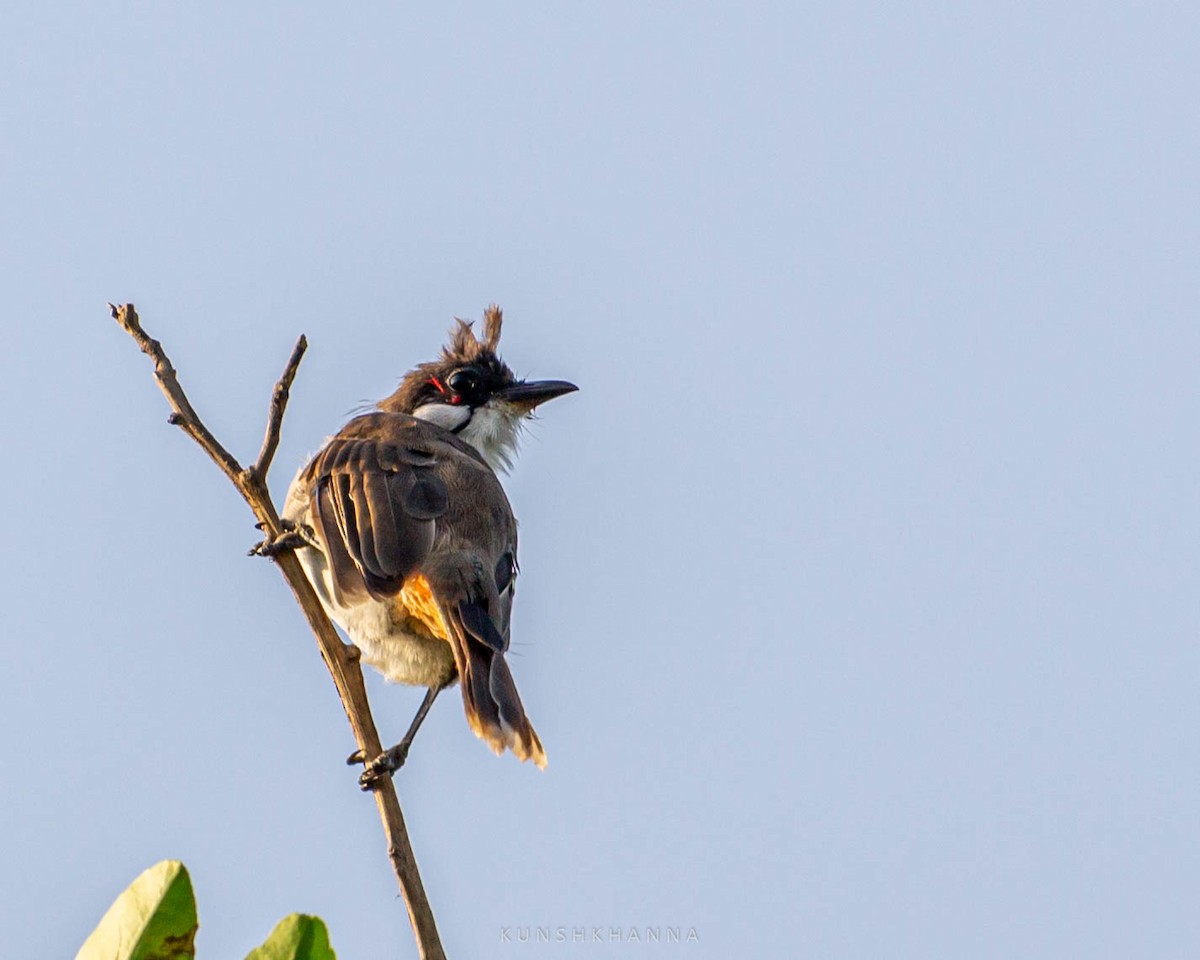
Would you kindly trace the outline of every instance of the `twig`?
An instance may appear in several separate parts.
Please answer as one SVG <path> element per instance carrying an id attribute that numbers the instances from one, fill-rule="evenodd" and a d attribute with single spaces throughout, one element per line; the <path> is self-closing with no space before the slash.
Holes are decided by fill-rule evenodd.
<path id="1" fill-rule="evenodd" d="M 306 336 L 300 335 L 281 377 L 274 389 L 270 406 L 266 434 L 258 457 L 251 469 L 264 483 L 278 445 L 283 415 L 289 398 L 289 392 L 300 362 L 307 348 Z"/>
<path id="2" fill-rule="evenodd" d="M 269 545 L 286 533 L 267 489 L 266 475 L 275 452 L 290 388 L 307 343 L 301 336 L 272 395 L 266 433 L 257 461 L 249 469 L 243 469 L 206 428 L 190 404 L 160 343 L 145 334 L 133 304 L 109 305 L 113 317 L 153 361 L 156 381 L 173 409 L 168 420 L 188 433 L 208 454 L 240 492 L 255 515 Z M 356 648 L 341 642 L 294 553 L 287 549 L 271 552 L 315 635 L 323 658 L 331 674 L 363 757 L 379 756 L 383 749 L 370 711 Z M 386 777 L 373 788 L 384 830 L 388 851 L 407 909 L 421 957 L 427 960 L 446 960 L 415 860 L 393 782 Z"/>
<path id="3" fill-rule="evenodd" d="M 154 361 L 156 381 L 172 407 L 173 412 L 168 421 L 182 428 L 203 448 L 229 478 L 236 483 L 235 475 L 242 471 L 237 462 L 212 435 L 199 419 L 179 384 L 173 367 L 163 351 L 160 343 L 147 335 L 142 328 L 134 306 L 130 304 L 119 307 L 109 303 L 112 315 L 131 336 L 142 351 Z"/>

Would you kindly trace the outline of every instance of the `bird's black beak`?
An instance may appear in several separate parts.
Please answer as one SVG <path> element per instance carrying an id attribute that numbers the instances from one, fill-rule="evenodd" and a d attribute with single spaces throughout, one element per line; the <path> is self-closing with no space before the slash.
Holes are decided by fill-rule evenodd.
<path id="1" fill-rule="evenodd" d="M 540 404 L 568 393 L 578 390 L 577 386 L 567 381 L 555 380 L 545 380 L 541 381 L 522 381 L 500 389 L 493 395 L 497 399 L 531 411 Z"/>

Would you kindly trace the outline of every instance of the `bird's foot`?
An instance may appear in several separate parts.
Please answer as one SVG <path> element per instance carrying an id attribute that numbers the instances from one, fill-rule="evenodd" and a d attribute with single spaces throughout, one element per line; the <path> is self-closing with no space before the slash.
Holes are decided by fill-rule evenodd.
<path id="1" fill-rule="evenodd" d="M 364 757 L 361 750 L 356 751 L 347 758 L 347 765 L 364 764 L 364 770 L 359 779 L 360 787 L 365 791 L 372 790 L 387 778 L 391 777 L 405 764 L 411 743 L 407 741 L 402 742 L 385 751 L 370 761 L 364 763 Z"/>
<path id="2" fill-rule="evenodd" d="M 284 529 L 282 533 L 274 537 L 269 536 L 252 546 L 248 552 L 250 556 L 261 556 L 271 558 L 289 550 L 294 550 L 309 544 L 309 540 L 299 528 L 290 521 L 286 520 L 282 521 Z"/>

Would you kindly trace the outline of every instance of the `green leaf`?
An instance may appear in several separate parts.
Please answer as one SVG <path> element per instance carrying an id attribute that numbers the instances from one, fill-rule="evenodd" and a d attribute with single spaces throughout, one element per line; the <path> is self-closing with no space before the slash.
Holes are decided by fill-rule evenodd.
<path id="1" fill-rule="evenodd" d="M 161 861 L 139 875 L 115 901 L 77 953 L 76 960 L 190 960 L 195 956 L 194 941 L 198 925 L 192 886 L 186 869 L 179 861 Z"/>
<path id="2" fill-rule="evenodd" d="M 330 945 L 326 926 L 320 918 L 299 914 L 293 914 L 280 921 L 266 941 L 247 955 L 246 960 L 336 960 L 336 956 Z"/>

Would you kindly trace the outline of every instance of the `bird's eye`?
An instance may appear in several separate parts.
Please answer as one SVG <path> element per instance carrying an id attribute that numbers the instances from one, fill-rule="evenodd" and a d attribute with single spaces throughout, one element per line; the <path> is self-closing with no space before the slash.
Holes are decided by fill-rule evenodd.
<path id="1" fill-rule="evenodd" d="M 450 375 L 447 381 L 448 387 L 455 393 L 469 401 L 474 399 L 480 394 L 480 380 L 477 374 L 468 370 L 460 370 Z"/>

